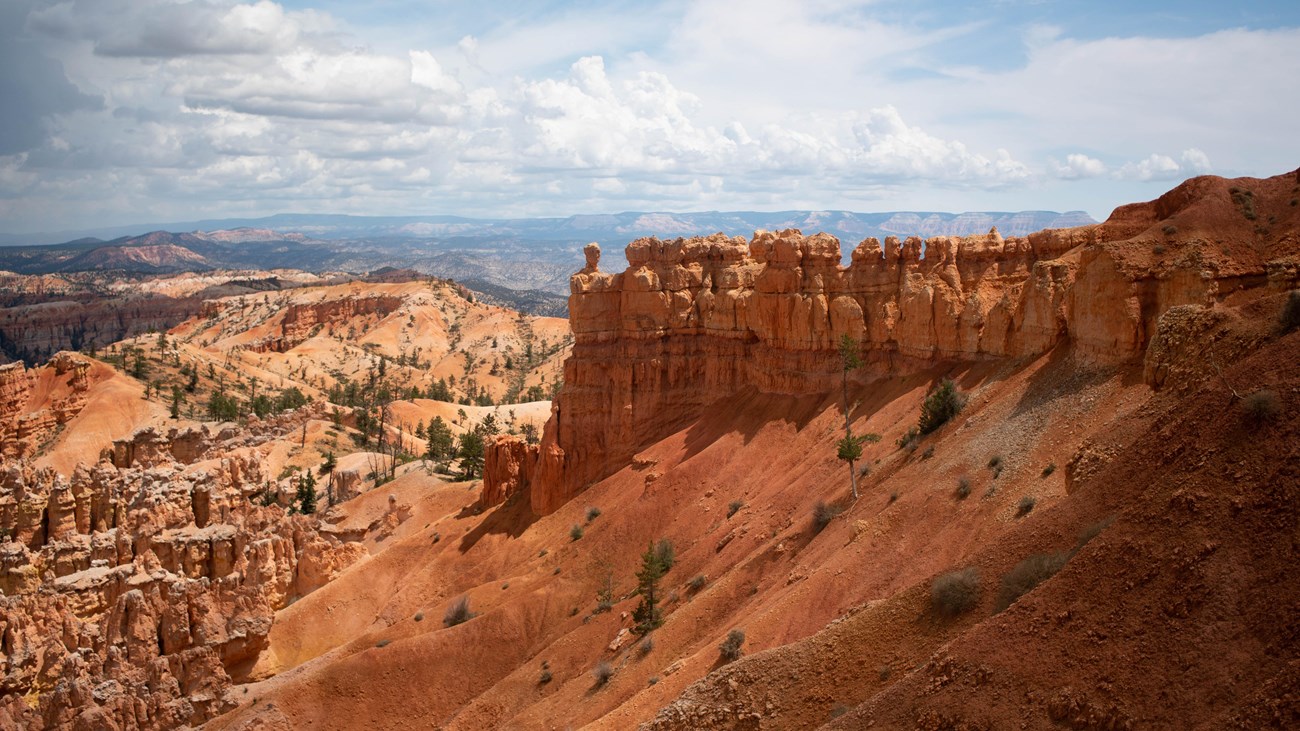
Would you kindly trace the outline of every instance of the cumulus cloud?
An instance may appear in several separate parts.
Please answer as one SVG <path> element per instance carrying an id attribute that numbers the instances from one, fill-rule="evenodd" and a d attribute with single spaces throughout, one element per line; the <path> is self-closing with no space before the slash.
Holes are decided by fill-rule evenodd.
<path id="1" fill-rule="evenodd" d="M 1208 157 L 1204 152 L 1193 148 L 1184 151 L 1180 157 L 1181 162 L 1165 155 L 1153 154 L 1142 160 L 1125 164 L 1116 173 L 1116 177 L 1123 180 L 1144 181 L 1162 181 L 1175 180 L 1191 175 L 1201 174 L 1211 171 L 1211 166 Z"/>
<path id="2" fill-rule="evenodd" d="M 203 213 L 322 209 L 372 212 L 554 213 L 613 208 L 846 207 L 890 195 L 1078 188 L 1100 178 L 1157 183 L 1211 170 L 1210 157 L 1227 169 L 1221 130 L 1234 130 L 1256 85 L 1273 84 L 1260 125 L 1278 125 L 1290 97 L 1264 64 L 1256 74 L 1231 74 L 1224 56 L 1300 58 L 1300 32 L 1231 32 L 1190 39 L 1077 41 L 1049 29 L 1030 33 L 1025 64 L 1004 70 L 927 63 L 926 55 L 973 31 L 965 26 L 915 29 L 879 20 L 862 1 L 697 0 L 634 10 L 657 28 L 613 29 L 619 10 L 485 29 L 424 44 L 374 36 L 364 39 L 325 13 L 288 9 L 269 0 L 16 0 L 0 19 L 0 98 L 24 101 L 0 106 L 0 185 L 9 196 L 27 196 L 31 217 L 66 200 L 85 219 L 117 210 L 132 218 Z M 1197 85 L 1237 96 L 1219 105 L 1197 98 Z M 893 70 L 914 67 L 936 71 L 901 82 Z M 1165 70 L 1175 61 L 1196 67 L 1175 80 Z M 625 47 L 659 33 L 658 48 Z"/>
<path id="3" fill-rule="evenodd" d="M 1099 177 L 1106 172 L 1106 165 L 1101 161 L 1080 153 L 1068 154 L 1064 163 L 1053 159 L 1049 161 L 1054 175 L 1060 179 L 1071 180 Z"/>

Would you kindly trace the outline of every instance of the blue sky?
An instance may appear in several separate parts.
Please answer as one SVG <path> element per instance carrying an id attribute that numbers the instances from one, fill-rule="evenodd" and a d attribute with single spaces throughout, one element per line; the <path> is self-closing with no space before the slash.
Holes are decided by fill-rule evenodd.
<path id="1" fill-rule="evenodd" d="M 0 232 L 17 232 L 282 212 L 536 216 L 640 210 L 780 209 L 921 210 L 1082 209 L 1103 218 L 1118 204 L 1152 198 L 1192 174 L 1271 176 L 1300 166 L 1300 3 L 1147 2 L 861 2 L 854 0 L 674 0 L 662 2 L 501 2 L 141 0 L 0 0 Z"/>

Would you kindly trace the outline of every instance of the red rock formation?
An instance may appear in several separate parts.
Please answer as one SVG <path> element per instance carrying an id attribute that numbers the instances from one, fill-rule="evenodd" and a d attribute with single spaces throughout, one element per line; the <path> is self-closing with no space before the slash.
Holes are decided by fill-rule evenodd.
<path id="1" fill-rule="evenodd" d="M 1162 312 L 1179 305 L 1211 305 L 1253 288 L 1285 289 L 1299 278 L 1294 251 L 1300 209 L 1288 206 L 1293 174 L 1265 180 L 1197 178 L 1152 202 L 1120 207 L 1105 224 L 1004 239 L 994 230 L 983 236 L 861 242 L 853 252 L 851 266 L 841 266 L 839 241 L 825 233 L 806 237 L 798 231 L 757 232 L 750 242 L 722 235 L 667 241 L 640 238 L 625 247 L 629 267 L 619 274 L 599 271 L 599 246 L 587 245 L 587 266 L 571 278 L 570 316 L 576 344 L 541 444 L 530 497 L 534 512 L 550 513 L 585 486 L 628 463 L 635 451 L 695 419 L 707 404 L 745 388 L 788 394 L 827 392 L 839 379 L 838 341 L 844 334 L 859 340 L 869 374 L 904 371 L 938 361 L 1034 356 L 1068 341 L 1080 357 L 1113 363 L 1141 356 Z M 523 470 L 506 464 L 519 458 L 516 447 L 490 454 L 484 494 L 503 497 Z"/>
<path id="2" fill-rule="evenodd" d="M 519 437 L 511 435 L 498 435 L 486 444 L 484 467 L 484 487 L 480 500 L 482 506 L 489 507 L 506 501 L 524 489 L 532 480 L 537 463 L 537 448 Z"/>
<path id="3" fill-rule="evenodd" d="M 110 452 L 131 466 L 117 467 L 106 461 L 78 468 L 71 478 L 11 461 L 0 469 L 0 641 L 0 728 L 167 728 L 198 724 L 230 707 L 223 693 L 250 668 L 266 644 L 274 611 L 323 585 L 366 551 L 359 543 L 342 543 L 319 532 L 314 519 L 255 504 L 252 499 L 263 482 L 261 453 L 242 444 L 249 439 L 240 433 L 221 443 L 205 432 L 201 459 L 185 466 L 169 458 L 173 453 L 200 454 L 185 432 L 166 439 L 151 431 Z"/>
<path id="4" fill-rule="evenodd" d="M 54 430 L 77 415 L 85 404 L 92 382 L 110 376 L 111 369 L 79 354 L 63 352 L 55 355 L 46 365 L 28 370 L 20 362 L 0 366 L 0 458 L 15 459 L 33 454 L 42 442 L 51 436 Z"/>
<path id="5" fill-rule="evenodd" d="M 390 295 L 372 295 L 360 297 L 344 297 L 309 303 L 297 303 L 288 305 L 279 316 L 279 332 L 245 345 L 246 349 L 256 352 L 286 352 L 311 337 L 314 329 L 332 324 L 343 323 L 358 317 L 374 314 L 383 317 L 399 309 L 405 301 L 402 297 Z M 230 305 L 228 300 L 204 302 L 204 315 L 220 312 L 222 307 Z"/>

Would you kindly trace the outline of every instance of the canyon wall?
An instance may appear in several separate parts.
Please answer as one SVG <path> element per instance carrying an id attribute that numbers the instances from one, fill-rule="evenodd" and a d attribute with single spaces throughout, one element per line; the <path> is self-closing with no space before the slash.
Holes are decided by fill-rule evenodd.
<path id="1" fill-rule="evenodd" d="M 570 319 L 576 343 L 541 444 L 520 457 L 520 445 L 495 444 L 488 450 L 484 494 L 488 505 L 527 486 L 533 511 L 548 514 L 589 484 L 628 464 L 635 451 L 690 423 L 712 401 L 746 388 L 789 394 L 827 392 L 840 378 L 839 339 L 846 335 L 859 341 L 865 368 L 855 376 L 865 378 L 911 370 L 944 361 L 1034 357 L 1068 341 L 1076 358 L 1113 365 L 1140 357 L 1163 312 L 1180 305 L 1207 307 L 1249 291 L 1280 291 L 1297 285 L 1297 207 L 1284 203 L 1300 183 L 1296 173 L 1264 181 L 1194 178 L 1156 201 L 1121 207 L 1104 224 L 1003 239 L 995 229 L 985 236 L 865 240 L 854 249 L 850 266 L 841 266 L 839 241 L 830 235 L 758 231 L 750 241 L 718 235 L 668 241 L 645 237 L 626 245 L 627 268 L 621 272 L 601 272 L 599 245 L 586 246 L 587 266 L 571 278 Z M 1254 190 L 1249 212 L 1241 207 L 1242 189 Z"/>

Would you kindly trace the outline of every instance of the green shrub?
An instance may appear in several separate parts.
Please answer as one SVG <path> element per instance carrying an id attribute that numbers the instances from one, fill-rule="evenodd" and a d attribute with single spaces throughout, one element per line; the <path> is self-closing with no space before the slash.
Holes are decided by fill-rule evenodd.
<path id="1" fill-rule="evenodd" d="M 954 617 L 975 607 L 979 601 L 980 585 L 977 571 L 972 566 L 965 569 L 944 574 L 935 579 L 931 588 L 931 607 L 936 614 L 947 617 Z"/>
<path id="2" fill-rule="evenodd" d="M 956 496 L 960 499 L 966 499 L 970 494 L 972 485 L 969 477 L 963 476 L 958 479 L 956 491 Z"/>
<path id="3" fill-rule="evenodd" d="M 744 505 L 743 500 L 733 500 L 728 506 L 727 519 L 735 515 Z"/>
<path id="4" fill-rule="evenodd" d="M 720 654 L 723 659 L 728 662 L 734 661 L 740 658 L 743 654 L 742 649 L 745 639 L 745 634 L 743 630 L 737 628 L 730 631 L 725 639 L 720 643 L 719 648 Z"/>
<path id="5" fill-rule="evenodd" d="M 1001 588 L 994 609 L 999 612 L 1006 608 L 1044 581 L 1050 578 L 1062 568 L 1068 560 L 1069 555 L 1064 553 L 1054 554 L 1035 554 L 1017 564 L 1002 580 Z"/>
<path id="6" fill-rule="evenodd" d="M 576 541 L 582 538 L 584 534 L 584 531 L 581 525 L 575 523 L 571 528 L 569 534 L 572 541 Z"/>
<path id="7" fill-rule="evenodd" d="M 918 427 L 921 434 L 928 434 L 936 430 L 962 410 L 965 403 L 965 399 L 951 379 L 944 378 L 936 389 L 923 402 L 921 415 Z"/>
<path id="8" fill-rule="evenodd" d="M 601 510 L 595 506 L 589 506 L 586 510 L 586 519 L 589 524 L 591 522 L 602 514 Z"/>
<path id="9" fill-rule="evenodd" d="M 607 684 L 614 674 L 614 669 L 607 661 L 600 661 L 595 667 L 592 672 L 597 687 L 602 687 Z"/>
<path id="10" fill-rule="evenodd" d="M 703 589 L 707 582 L 706 577 L 702 574 L 698 574 L 687 583 L 688 590 L 692 593 L 696 593 Z"/>
<path id="11" fill-rule="evenodd" d="M 1041 471 L 1041 477 L 1045 478 L 1049 476 L 1055 472 L 1056 468 L 1056 464 L 1054 462 L 1049 464 Z"/>

